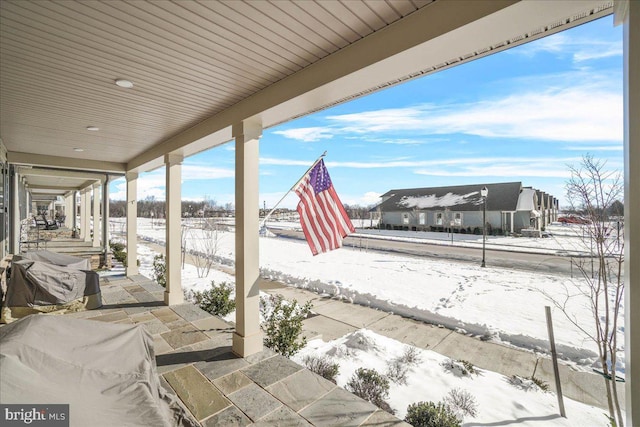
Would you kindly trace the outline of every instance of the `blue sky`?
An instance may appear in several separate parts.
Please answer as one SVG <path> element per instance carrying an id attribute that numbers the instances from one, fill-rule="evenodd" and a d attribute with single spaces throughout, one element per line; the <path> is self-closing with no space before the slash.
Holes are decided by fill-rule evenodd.
<path id="1" fill-rule="evenodd" d="M 568 176 L 567 164 L 578 165 L 582 156 L 588 153 L 606 161 L 609 169 L 623 170 L 622 26 L 613 27 L 611 16 L 457 67 L 414 80 L 264 131 L 260 143 L 260 205 L 273 206 L 322 152 L 327 151 L 325 161 L 337 192 L 344 203 L 366 205 L 377 203 L 379 195 L 391 189 L 518 181 L 556 195 L 565 206 L 564 186 Z M 182 199 L 187 200 L 212 199 L 222 204 L 234 201 L 234 142 L 224 145 L 185 159 L 183 167 Z M 163 168 L 139 176 L 138 198 L 165 199 L 164 172 Z M 111 198 L 124 199 L 125 184 L 122 178 L 111 185 Z M 298 199 L 292 193 L 281 206 L 295 208 Z"/>

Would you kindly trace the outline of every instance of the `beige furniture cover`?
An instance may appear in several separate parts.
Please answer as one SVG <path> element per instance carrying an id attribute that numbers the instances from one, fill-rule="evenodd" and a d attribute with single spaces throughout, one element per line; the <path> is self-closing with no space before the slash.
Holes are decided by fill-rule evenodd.
<path id="1" fill-rule="evenodd" d="M 70 426 L 86 427 L 113 426 L 197 426 L 178 403 L 176 396 L 161 385 L 157 372 L 152 337 L 141 325 L 114 324 L 59 316 L 30 315 L 0 328 L 0 402 L 7 404 L 69 404 Z"/>
<path id="2" fill-rule="evenodd" d="M 5 298 L 2 307 L 0 322 L 7 323 L 26 315 L 41 312 L 76 311 L 88 309 L 94 309 L 102 306 L 99 278 L 98 274 L 92 271 L 84 271 L 38 261 L 22 260 L 11 262 L 11 275 L 8 281 Z"/>

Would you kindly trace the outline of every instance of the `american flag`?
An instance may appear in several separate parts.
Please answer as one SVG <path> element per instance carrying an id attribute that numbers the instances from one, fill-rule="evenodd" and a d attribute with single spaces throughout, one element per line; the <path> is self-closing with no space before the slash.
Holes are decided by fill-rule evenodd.
<path id="1" fill-rule="evenodd" d="M 343 238 L 355 230 L 332 184 L 330 177 L 323 160 L 320 160 L 305 176 L 294 189 L 300 200 L 297 207 L 303 232 L 313 254 L 323 253 L 341 247 Z"/>

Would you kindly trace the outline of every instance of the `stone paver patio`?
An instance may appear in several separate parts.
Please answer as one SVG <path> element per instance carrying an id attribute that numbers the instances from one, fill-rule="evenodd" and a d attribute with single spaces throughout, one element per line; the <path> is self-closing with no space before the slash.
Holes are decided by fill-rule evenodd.
<path id="1" fill-rule="evenodd" d="M 267 349 L 246 358 L 239 358 L 231 352 L 233 325 L 207 313 L 192 304 L 186 304 L 168 307 L 163 304 L 164 289 L 145 276 L 102 276 L 101 281 L 103 304 L 102 309 L 66 314 L 70 316 L 98 321 L 143 325 L 153 336 L 157 367 L 162 383 L 176 394 L 192 416 L 203 426 L 398 426 L 407 424 L 290 360 Z"/>

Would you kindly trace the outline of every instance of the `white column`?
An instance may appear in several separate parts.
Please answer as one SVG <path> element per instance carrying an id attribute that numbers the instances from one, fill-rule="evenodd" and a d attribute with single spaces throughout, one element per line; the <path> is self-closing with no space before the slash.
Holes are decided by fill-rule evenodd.
<path id="1" fill-rule="evenodd" d="M 108 255 L 110 250 L 109 241 L 109 220 L 110 216 L 109 205 L 109 183 L 110 179 L 109 175 L 106 175 L 102 190 L 103 193 L 102 198 L 102 211 L 103 215 L 102 230 L 102 240 L 104 259 L 105 267 L 110 269 L 110 263 L 107 263 L 108 259 Z"/>
<path id="2" fill-rule="evenodd" d="M 235 139 L 235 195 L 236 247 L 235 262 L 236 284 L 236 329 L 233 337 L 232 352 L 242 357 L 259 352 L 263 349 L 263 335 L 259 326 L 259 206 L 258 178 L 259 140 L 263 129 L 260 124 L 244 122 L 233 126 L 232 134 Z"/>
<path id="3" fill-rule="evenodd" d="M 183 159 L 183 155 L 171 154 L 165 155 L 166 175 L 166 210 L 167 214 L 166 221 L 166 279 L 165 302 L 168 305 L 180 304 L 184 302 L 184 297 L 181 285 L 181 167 Z"/>
<path id="4" fill-rule="evenodd" d="M 640 108 L 640 2 L 628 1 L 628 14 L 624 22 L 624 157 L 625 169 L 624 178 L 625 182 L 624 211 L 625 216 L 624 227 L 625 255 L 625 366 L 626 426 L 630 427 L 640 425 L 640 193 L 638 186 L 640 179 Z"/>
<path id="5" fill-rule="evenodd" d="M 96 248 L 100 247 L 100 217 L 101 219 L 100 210 L 100 191 L 101 183 L 100 182 L 93 184 L 93 232 L 92 247 Z"/>
<path id="6" fill-rule="evenodd" d="M 79 235 L 81 239 L 85 239 L 86 228 L 85 224 L 87 220 L 85 209 L 86 205 L 86 189 L 82 189 L 80 192 L 80 201 L 79 212 L 80 216 Z"/>
<path id="7" fill-rule="evenodd" d="M 65 213 L 64 211 L 65 217 L 64 226 L 70 229 L 73 227 L 72 220 L 73 222 L 73 213 L 72 215 L 73 206 L 72 197 L 76 193 L 72 192 L 65 195 Z"/>
<path id="8" fill-rule="evenodd" d="M 10 250 L 12 253 L 17 254 L 20 248 L 20 222 L 21 224 L 19 201 L 19 177 L 15 168 L 10 182 L 12 191 L 11 190 L 10 219 L 10 225 L 12 229 L 11 237 L 12 239 Z"/>
<path id="9" fill-rule="evenodd" d="M 514 213 L 512 210 L 510 213 L 510 231 L 513 235 L 514 231 Z"/>
<path id="10" fill-rule="evenodd" d="M 78 207 L 77 206 L 77 192 L 73 190 L 72 195 L 72 214 L 71 212 L 73 228 L 77 228 L 78 227 L 77 220 Z M 79 231 L 77 231 L 76 236 L 79 236 Z"/>
<path id="11" fill-rule="evenodd" d="M 138 173 L 134 172 L 129 172 L 125 174 L 126 180 L 126 198 L 127 202 L 126 207 L 126 226 L 127 233 L 126 237 L 127 241 L 127 261 L 126 276 L 138 275 L 137 256 L 137 183 Z"/>
<path id="12" fill-rule="evenodd" d="M 90 222 L 91 214 L 91 187 L 87 187 L 85 190 L 85 197 L 83 207 L 82 215 L 85 219 L 84 224 L 83 222 L 84 228 L 83 234 L 85 242 L 91 242 L 91 220 Z"/>
<path id="13" fill-rule="evenodd" d="M 25 184 L 25 195 L 26 199 L 25 208 L 25 215 L 26 213 L 25 219 L 33 216 L 31 212 L 32 212 L 31 205 L 31 194 L 29 190 L 29 185 Z"/>

